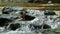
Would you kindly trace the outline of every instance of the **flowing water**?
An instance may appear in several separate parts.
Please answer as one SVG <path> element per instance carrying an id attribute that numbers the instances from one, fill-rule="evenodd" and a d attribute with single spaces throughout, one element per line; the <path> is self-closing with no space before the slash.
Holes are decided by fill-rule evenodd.
<path id="1" fill-rule="evenodd" d="M 42 13 L 36 12 L 29 12 L 31 13 L 29 15 L 37 17 L 36 18 L 30 21 L 22 21 L 21 19 L 17 19 L 15 20 L 11 23 L 9 23 L 9 24 L 5 29 L 5 26 L 1 27 L 0 28 L 0 34 L 41 34 L 43 33 L 38 30 L 34 31 L 36 30 L 33 30 L 30 28 L 29 27 L 30 24 L 33 24 L 38 25 L 36 24 L 40 25 L 44 24 L 44 23 L 52 27 L 50 28 L 53 29 L 58 28 L 59 25 L 60 27 L 60 22 L 54 21 L 54 18 L 57 18 L 55 17 L 51 20 L 50 21 L 51 16 L 48 16 L 46 19 L 44 15 L 43 16 L 43 11 Z M 14 24 L 17 23 L 21 24 L 21 27 L 17 28 L 16 30 L 12 30 L 9 28 L 11 24 Z M 1 17 L 5 18 L 9 18 L 13 16 L 14 17 L 16 17 L 16 15 L 8 15 L 10 16 L 6 15 L 2 15 L 4 16 L 0 16 Z M 35 13 L 36 13 L 38 14 L 36 15 Z M 30 10 L 33 11 L 35 10 Z M 36 11 L 38 11 L 37 9 Z M 0 13 L 1 13 L 1 12 L 0 11 Z M 18 16 L 19 16 L 19 15 L 18 14 Z M 12 27 L 12 26 L 11 25 L 11 27 Z M 33 27 L 32 26 L 32 28 L 33 28 Z M 36 31 L 37 31 L 37 32 L 36 33 Z"/>

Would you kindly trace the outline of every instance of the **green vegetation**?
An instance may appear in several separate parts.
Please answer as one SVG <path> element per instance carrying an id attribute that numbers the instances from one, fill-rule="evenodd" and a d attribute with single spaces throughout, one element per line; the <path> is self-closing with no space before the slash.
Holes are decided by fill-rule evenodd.
<path id="1" fill-rule="evenodd" d="M 2 2 L 4 3 L 0 3 L 0 6 L 18 6 L 29 7 L 35 7 L 40 5 L 35 3 L 31 3 L 19 2 L 13 2 L 15 3 L 11 2 Z"/>
<path id="2" fill-rule="evenodd" d="M 54 30 L 52 29 L 48 29 L 43 32 L 43 34 L 60 34 L 60 28 L 55 29 Z"/>
<path id="3" fill-rule="evenodd" d="M 60 10 L 60 4 L 42 4 L 36 3 L 32 3 L 20 2 L 0 2 L 0 7 L 7 6 L 15 6 L 26 7 L 38 7 L 45 6 L 47 10 L 56 10 L 54 9 L 59 10 Z"/>
<path id="4" fill-rule="evenodd" d="M 28 7 L 34 7 L 45 6 L 60 6 L 60 4 L 43 4 L 37 3 L 33 3 L 21 2 L 0 2 L 0 6 L 17 6 Z"/>

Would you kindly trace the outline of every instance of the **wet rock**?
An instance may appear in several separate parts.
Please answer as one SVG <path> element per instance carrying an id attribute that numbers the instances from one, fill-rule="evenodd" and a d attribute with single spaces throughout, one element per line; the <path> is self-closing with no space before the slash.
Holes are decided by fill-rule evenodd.
<path id="1" fill-rule="evenodd" d="M 43 27 L 43 29 L 47 29 L 52 27 L 46 24 L 44 24 Z"/>
<path id="2" fill-rule="evenodd" d="M 0 18 L 0 25 L 1 27 L 5 25 L 7 23 L 12 22 L 12 20 L 5 18 Z"/>
<path id="3" fill-rule="evenodd" d="M 13 12 L 11 13 L 23 10 L 23 8 L 19 7 L 5 7 L 2 9 L 2 13 L 5 14 L 11 14 L 9 13 Z"/>
<path id="4" fill-rule="evenodd" d="M 46 11 L 45 10 L 44 15 L 56 15 L 56 13 L 52 11 Z"/>
<path id="5" fill-rule="evenodd" d="M 12 24 L 8 27 L 12 30 L 16 30 L 16 29 L 21 27 L 22 26 L 18 23 L 14 23 L 16 24 Z"/>
<path id="6" fill-rule="evenodd" d="M 30 24 L 30 28 L 31 28 L 35 30 L 41 29 L 42 27 L 42 25 L 38 25 Z"/>
<path id="7" fill-rule="evenodd" d="M 3 15 L 4 14 L 8 14 L 12 11 L 11 7 L 4 7 L 2 10 Z"/>
<path id="8" fill-rule="evenodd" d="M 48 29 L 52 27 L 46 24 L 42 25 L 38 25 L 30 24 L 30 28 L 37 30 L 42 28 L 43 26 L 43 29 Z"/>
<path id="9" fill-rule="evenodd" d="M 23 16 L 20 17 L 22 17 L 24 21 L 33 20 L 35 17 L 27 15 Z"/>

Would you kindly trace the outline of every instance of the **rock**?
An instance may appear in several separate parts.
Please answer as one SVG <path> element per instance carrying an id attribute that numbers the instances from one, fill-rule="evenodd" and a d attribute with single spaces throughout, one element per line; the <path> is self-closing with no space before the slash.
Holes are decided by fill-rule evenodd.
<path id="1" fill-rule="evenodd" d="M 30 24 L 30 28 L 37 30 L 42 28 L 42 25 L 38 25 Z"/>
<path id="2" fill-rule="evenodd" d="M 33 20 L 35 17 L 27 15 L 23 15 L 20 17 L 22 17 L 24 21 Z"/>
<path id="3" fill-rule="evenodd" d="M 12 30 L 16 30 L 16 29 L 21 27 L 19 23 L 14 23 L 16 24 L 12 24 L 8 27 Z"/>
<path id="4" fill-rule="evenodd" d="M 43 29 L 47 29 L 52 27 L 46 24 L 44 24 L 43 27 Z"/>
<path id="5" fill-rule="evenodd" d="M 44 14 L 47 15 L 56 15 L 56 13 L 52 11 L 45 11 Z"/>
<path id="6" fill-rule="evenodd" d="M 12 11 L 11 7 L 4 7 L 2 10 L 3 15 L 4 14 L 8 14 Z"/>
<path id="7" fill-rule="evenodd" d="M 1 27 L 5 25 L 7 23 L 12 22 L 12 20 L 5 18 L 0 18 L 0 25 Z"/>

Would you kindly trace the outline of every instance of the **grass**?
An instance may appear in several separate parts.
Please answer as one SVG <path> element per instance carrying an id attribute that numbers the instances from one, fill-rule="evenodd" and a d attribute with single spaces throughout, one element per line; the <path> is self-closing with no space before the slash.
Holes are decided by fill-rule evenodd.
<path id="1" fill-rule="evenodd" d="M 11 2 L 3 2 L 5 3 L 0 3 L 0 6 L 17 6 L 28 7 L 35 7 L 40 5 L 35 3 L 31 3 L 19 2 L 13 2 L 15 3 Z"/>
<path id="2" fill-rule="evenodd" d="M 50 4 L 39 4 L 39 3 L 26 3 L 26 2 L 0 2 L 0 7 L 4 7 L 4 6 L 19 6 L 19 7 L 29 7 L 30 8 L 30 7 L 37 7 L 37 9 L 40 9 L 40 6 L 47 6 L 46 9 L 52 9 L 52 10 L 56 8 L 57 9 L 60 10 L 60 4 L 54 4 L 54 5 L 50 5 Z M 33 8 L 31 8 L 32 10 Z M 49 6 L 50 6 L 50 7 Z M 53 7 L 54 6 L 54 7 Z M 56 6 L 57 6 L 57 7 Z M 38 8 L 39 7 L 39 8 Z"/>
<path id="3" fill-rule="evenodd" d="M 46 6 L 60 6 L 60 4 L 43 4 L 37 3 L 33 3 L 21 2 L 0 2 L 0 6 L 17 6 L 28 7 L 35 7 Z"/>

